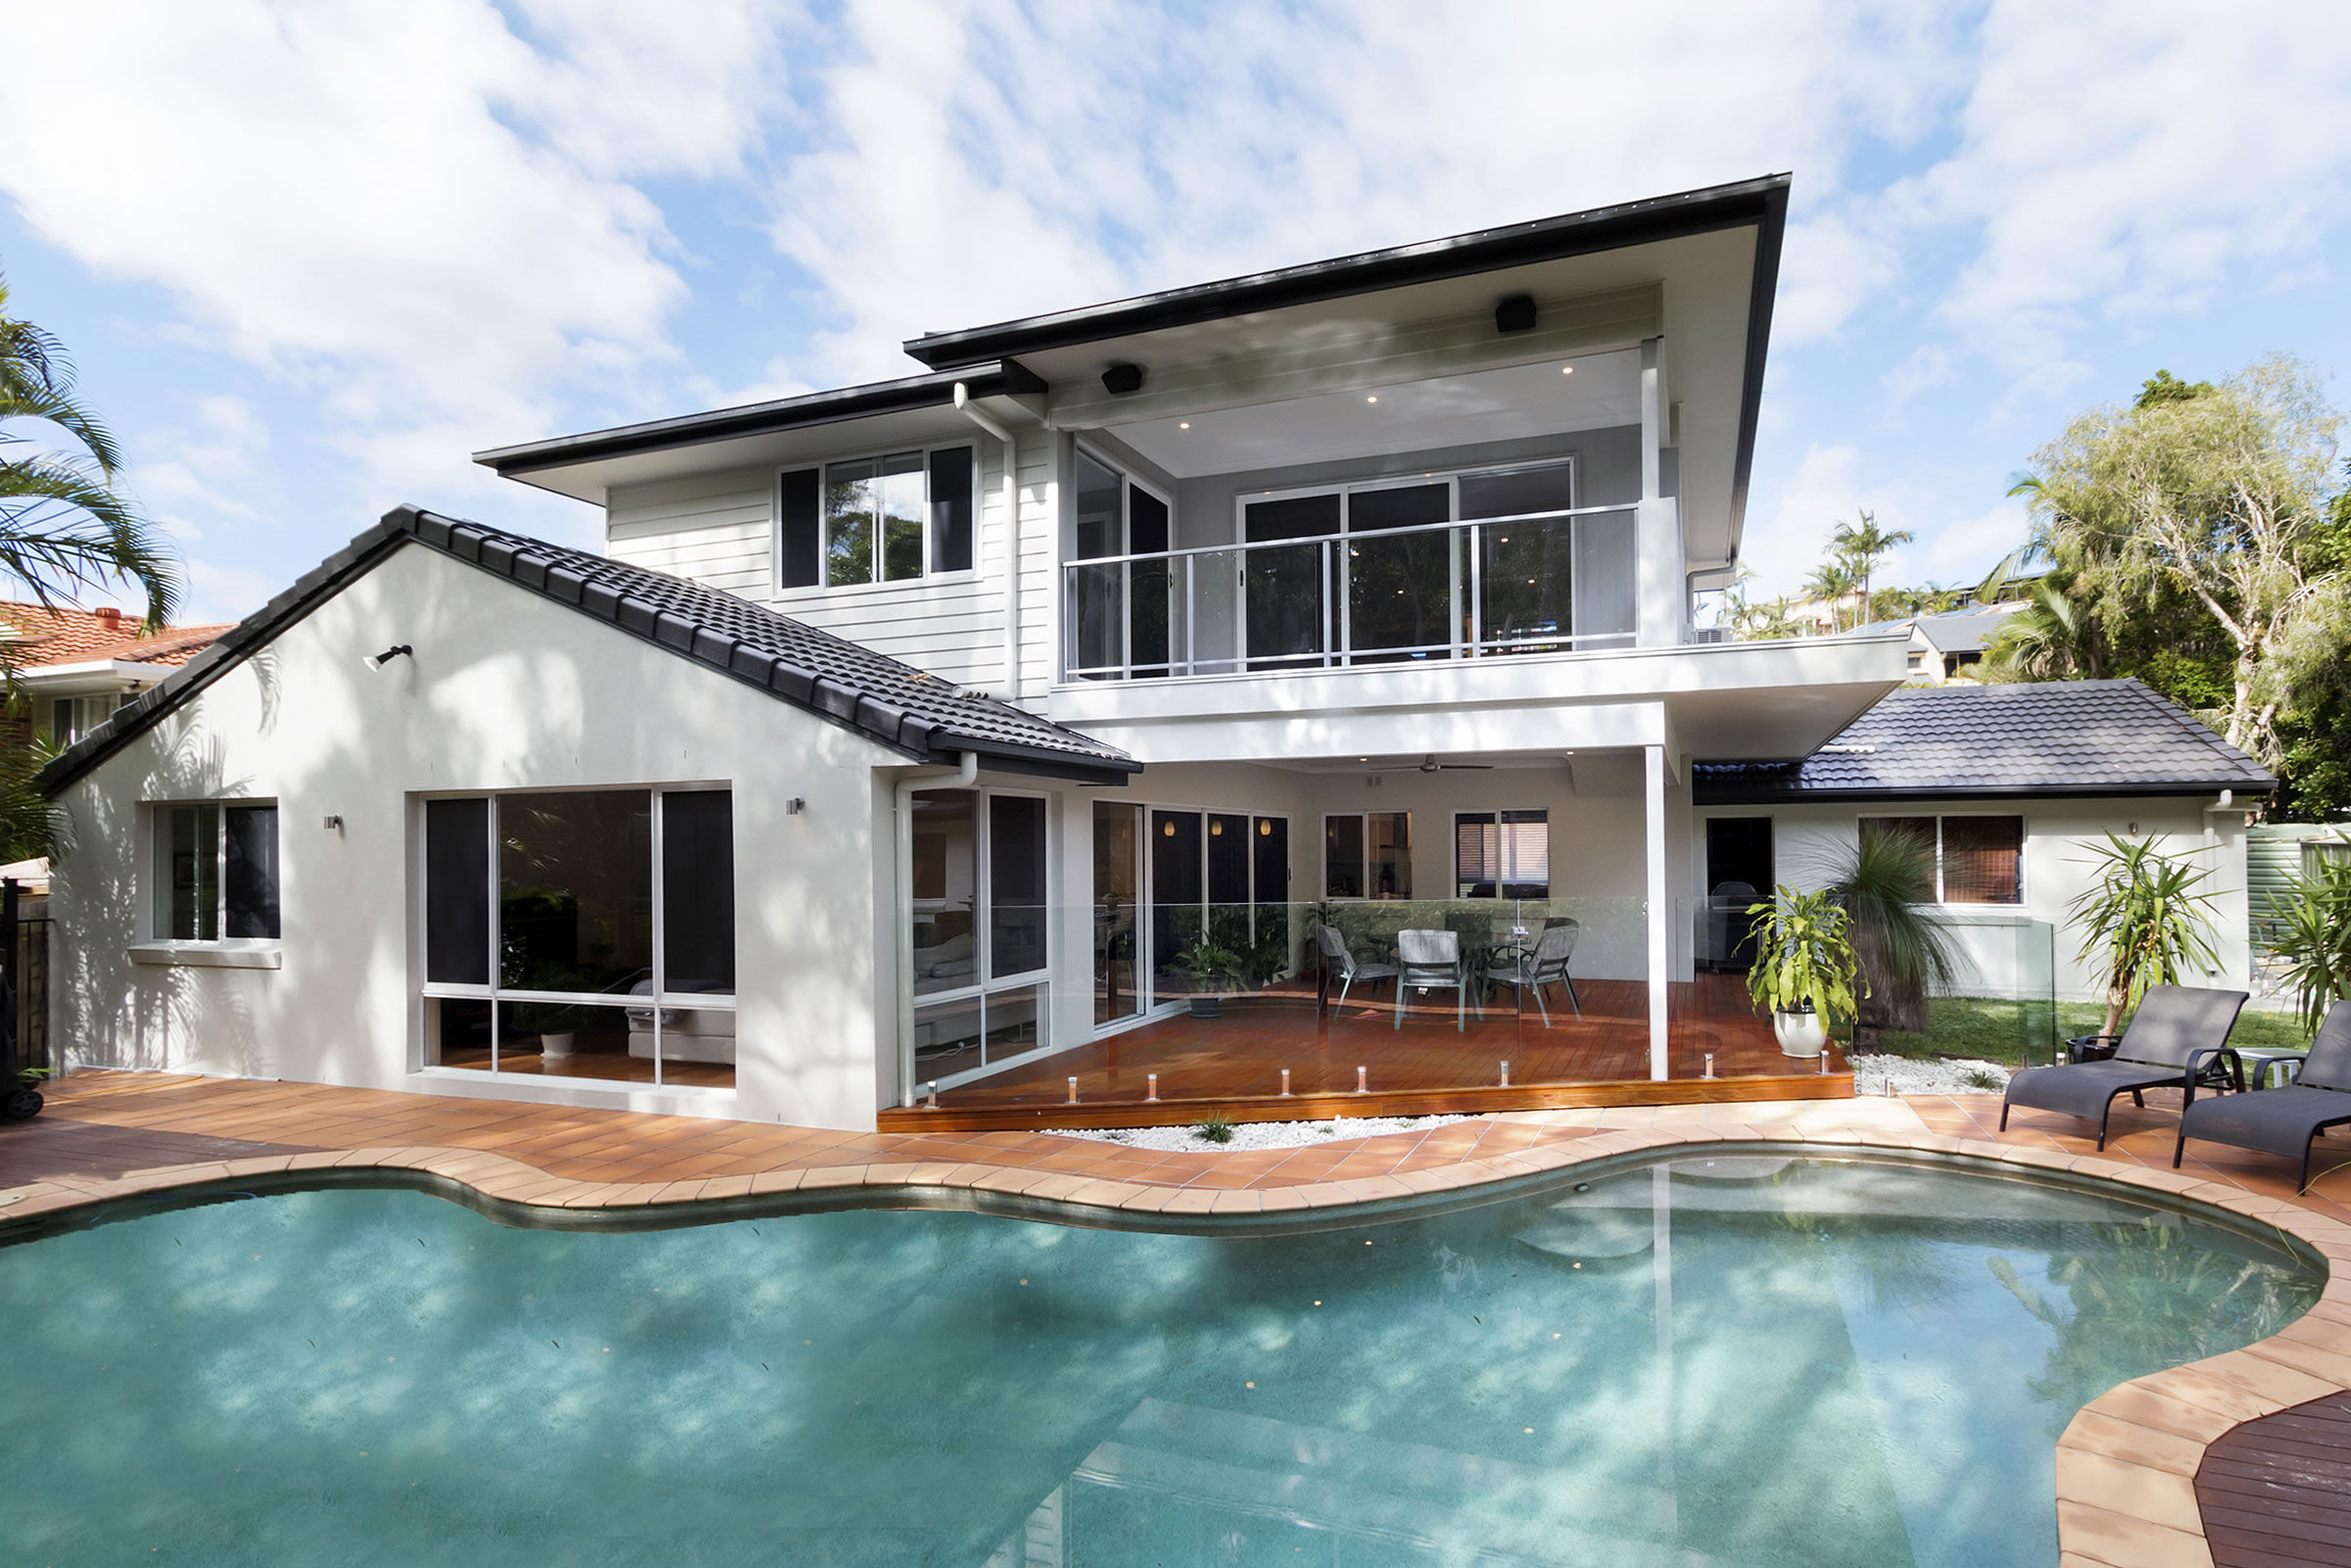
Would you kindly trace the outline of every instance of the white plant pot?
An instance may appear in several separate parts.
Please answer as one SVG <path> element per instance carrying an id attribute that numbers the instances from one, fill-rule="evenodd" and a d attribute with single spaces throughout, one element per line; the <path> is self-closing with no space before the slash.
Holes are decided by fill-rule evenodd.
<path id="1" fill-rule="evenodd" d="M 575 1035 L 572 1031 L 542 1033 L 541 1044 L 543 1057 L 566 1057 L 572 1054 Z"/>
<path id="2" fill-rule="evenodd" d="M 1814 1011 L 1785 1012 L 1774 1010 L 1772 1017 L 1775 1035 L 1784 1056 L 1802 1059 L 1817 1058 L 1824 1049 L 1827 1039 L 1826 1029 L 1819 1015 Z"/>

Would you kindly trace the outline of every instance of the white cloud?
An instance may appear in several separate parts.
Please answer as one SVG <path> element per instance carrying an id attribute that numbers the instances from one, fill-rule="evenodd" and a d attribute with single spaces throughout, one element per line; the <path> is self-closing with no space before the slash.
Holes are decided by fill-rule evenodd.
<path id="1" fill-rule="evenodd" d="M 1961 141 L 1948 157 L 1889 194 L 1918 230 L 1954 227 L 1977 240 L 1941 309 L 1944 319 L 2009 363 L 2062 354 L 2068 339 L 2101 316 L 2121 323 L 2204 311 L 2223 289 L 2267 272 L 2304 269 L 2344 200 L 2351 160 L 2351 9 L 2241 1 L 2228 6 L 2126 0 L 2063 7 L 2001 0 L 1984 20 L 1981 70 L 1960 118 Z"/>
<path id="2" fill-rule="evenodd" d="M 768 24 L 754 5 L 700 7 L 694 26 L 621 4 L 533 12 L 549 53 L 519 40 L 485 0 L 414 0 L 398 8 L 225 2 L 199 8 L 95 3 L 25 12 L 11 19 L 11 49 L 61 68 L 15 72 L 0 99 L 0 180 L 31 226 L 103 275 L 163 285 L 180 306 L 180 335 L 269 368 L 306 391 L 355 445 L 456 416 L 476 446 L 539 429 L 567 377 L 617 372 L 674 356 L 665 324 L 686 294 L 663 214 L 625 176 L 733 168 L 754 128 Z M 463 463 L 464 444 L 440 451 L 439 467 Z"/>
<path id="3" fill-rule="evenodd" d="M 1215 21 L 1098 4 L 1031 9 L 991 0 L 856 0 L 842 18 L 844 58 L 805 73 L 818 144 L 779 174 L 775 243 L 815 280 L 828 325 L 802 374 L 823 379 L 898 371 L 897 342 L 914 334 L 1794 167 L 1799 204 L 1830 205 L 1857 138 L 1899 143 L 1923 134 L 1952 90 L 1954 7 L 1720 9 L 1702 24 L 1653 9 L 1496 5 L 1450 17 L 1395 0 L 1344 8 L 1232 11 Z M 1825 332 L 1892 275 L 1890 253 L 1845 218 L 1800 225 L 1791 259 L 1809 267 L 1797 329 Z"/>

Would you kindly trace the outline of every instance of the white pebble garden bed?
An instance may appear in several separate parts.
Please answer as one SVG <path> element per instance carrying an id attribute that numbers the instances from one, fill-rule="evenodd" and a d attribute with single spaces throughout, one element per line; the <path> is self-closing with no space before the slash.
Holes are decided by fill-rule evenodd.
<path id="1" fill-rule="evenodd" d="M 1917 1060 L 1888 1054 L 1866 1053 L 1849 1058 L 1855 1074 L 1855 1090 L 1858 1095 L 1884 1095 L 1891 1077 L 1893 1094 L 1898 1095 L 1976 1094 L 1998 1092 L 2008 1081 L 2012 1069 L 2003 1064 L 1972 1059 Z M 1974 1072 L 1988 1075 L 1997 1087 L 1970 1081 Z"/>
<path id="2" fill-rule="evenodd" d="M 1190 1126 L 1155 1126 L 1119 1129 L 1054 1129 L 1058 1135 L 1158 1151 L 1257 1150 L 1310 1146 L 1336 1138 L 1353 1139 L 1425 1129 L 1466 1118 L 1458 1115 L 1415 1117 L 1368 1117 L 1326 1120 L 1234 1124 L 1231 1141 L 1218 1145 L 1199 1138 Z"/>

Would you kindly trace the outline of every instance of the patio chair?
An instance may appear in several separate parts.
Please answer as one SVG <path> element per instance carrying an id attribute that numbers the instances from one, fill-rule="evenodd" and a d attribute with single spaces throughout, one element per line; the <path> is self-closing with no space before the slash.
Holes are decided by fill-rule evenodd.
<path id="1" fill-rule="evenodd" d="M 1423 991 L 1453 987 L 1457 994 L 1457 1031 L 1465 1030 L 1466 1008 L 1470 1000 L 1470 983 L 1462 961 L 1461 938 L 1452 930 L 1405 929 L 1398 936 L 1399 967 L 1392 1028 L 1400 1028 L 1408 989 Z M 1476 1008 L 1482 1021 L 1482 1002 Z"/>
<path id="2" fill-rule="evenodd" d="M 2295 1085 L 2207 1100 L 2184 1111 L 2174 1162 L 2175 1169 L 2182 1164 L 2185 1143 L 2190 1137 L 2301 1160 L 2296 1194 L 2309 1190 L 2311 1158 L 2318 1137 L 2329 1127 L 2351 1125 L 2351 1000 L 2334 1002 L 2323 1022 Z"/>
<path id="3" fill-rule="evenodd" d="M 2010 1108 L 2019 1105 L 2098 1120 L 2097 1149 L 2103 1150 L 2112 1101 L 2126 1091 L 2141 1109 L 2146 1088 L 2179 1087 L 2192 1104 L 2198 1087 L 2243 1089 L 2241 1064 L 2226 1042 L 2248 994 L 2240 991 L 2155 985 L 2146 991 L 2109 1060 L 2025 1069 L 2012 1076 L 2006 1089 L 2000 1125 L 2005 1130 Z"/>
<path id="4" fill-rule="evenodd" d="M 1490 977 L 1497 983 L 1511 985 L 1518 997 L 1521 1012 L 1524 995 L 1532 992 L 1545 1027 L 1550 1027 L 1546 989 L 1556 983 L 1564 986 L 1576 1016 L 1580 1019 L 1580 1005 L 1567 969 L 1580 928 L 1579 923 L 1570 919 L 1556 922 L 1546 927 L 1532 951 L 1521 951 L 1513 965 L 1494 971 Z"/>
<path id="5" fill-rule="evenodd" d="M 1317 924 L 1316 941 L 1327 974 L 1336 975 L 1340 980 L 1339 994 L 1333 1006 L 1342 1008 L 1351 985 L 1359 981 L 1369 982 L 1397 975 L 1399 970 L 1395 966 L 1377 963 L 1361 963 L 1354 958 L 1342 933 L 1328 925 Z"/>

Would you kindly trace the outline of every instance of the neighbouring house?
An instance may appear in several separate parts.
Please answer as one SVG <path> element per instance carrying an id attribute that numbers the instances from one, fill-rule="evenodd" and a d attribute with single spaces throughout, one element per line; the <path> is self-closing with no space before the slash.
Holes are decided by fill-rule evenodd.
<path id="1" fill-rule="evenodd" d="M 141 620 L 114 607 L 93 608 L 0 602 L 0 660 L 8 666 L 16 699 L 0 723 L 0 743 L 21 746 L 37 740 L 63 749 L 97 728 L 115 709 L 184 665 L 229 628 L 221 624 L 147 632 Z"/>
<path id="2" fill-rule="evenodd" d="M 2024 607 L 2020 602 L 2004 601 L 1872 623 L 1854 630 L 1859 635 L 1877 634 L 1894 627 L 1907 633 L 1906 668 L 1909 684 L 1927 686 L 1976 682 L 1975 670 L 2003 620 Z"/>
<path id="3" fill-rule="evenodd" d="M 1737 984 L 1703 973 L 1718 822 L 1745 817 L 1746 865 L 1767 881 L 1795 843 L 1857 829 L 1859 799 L 1804 792 L 1905 679 L 1908 632 L 1733 643 L 1693 629 L 1693 595 L 1728 586 L 1738 564 L 1789 183 L 1781 175 L 909 341 L 920 372 L 889 381 L 492 450 L 477 458 L 501 475 L 602 509 L 603 555 L 403 508 L 74 745 L 46 776 L 75 847 L 58 870 L 57 1030 L 84 1061 L 862 1127 L 1013 1082 L 1144 1097 L 1137 1065 L 1168 1044 L 1268 1080 L 1289 1052 L 1492 1086 L 1499 1054 L 1521 1070 L 1651 1083 L 1749 1050 L 1755 1026 Z M 2243 812 L 2267 778 L 2210 740 L 2174 776 L 2003 768 L 1996 745 L 1937 744 L 1877 799 L 1889 814 L 2022 818 L 2024 899 L 2056 892 L 2031 846 L 2074 823 L 2203 834 L 2241 889 Z M 1325 1011 L 1305 976 L 1322 919 L 1367 950 L 1441 926 L 1462 988 Z M 1565 953 L 1578 993 L 1471 1011 L 1517 948 Z M 2114 703 L 2105 746 L 2185 748 L 2175 711 Z M 1195 991 L 1248 991 L 1263 1010 L 1200 1024 L 1180 1015 Z M 1720 765 L 1797 791 L 1732 809 Z M 1950 865 L 1997 858 L 1954 827 Z"/>

